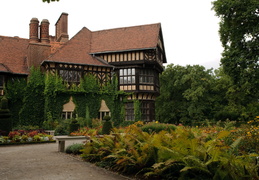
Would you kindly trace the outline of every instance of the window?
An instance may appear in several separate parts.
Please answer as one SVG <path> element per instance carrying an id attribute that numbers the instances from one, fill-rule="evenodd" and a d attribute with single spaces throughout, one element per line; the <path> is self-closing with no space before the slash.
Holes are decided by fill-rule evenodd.
<path id="1" fill-rule="evenodd" d="M 4 82 L 4 76 L 2 75 L 0 75 L 0 87 L 3 88 Z"/>
<path id="2" fill-rule="evenodd" d="M 97 117 L 101 120 L 104 120 L 102 119 L 106 116 L 111 116 L 110 113 L 111 112 L 99 112 L 99 117 Z"/>
<path id="3" fill-rule="evenodd" d="M 125 120 L 128 121 L 134 121 L 134 106 L 133 102 L 128 102 L 130 103 L 126 103 L 125 106 Z"/>
<path id="4" fill-rule="evenodd" d="M 151 121 L 155 120 L 154 113 L 155 109 L 154 108 L 154 102 L 152 101 L 142 101 L 141 104 L 141 108 L 142 120 L 147 121 Z"/>
<path id="5" fill-rule="evenodd" d="M 145 84 L 154 84 L 154 71 L 150 69 L 141 69 L 140 72 L 139 78 L 139 82 Z"/>
<path id="6" fill-rule="evenodd" d="M 75 118 L 73 116 L 73 112 L 71 111 L 63 111 L 62 113 L 62 117 L 60 118 L 65 119 L 70 119 Z"/>
<path id="7" fill-rule="evenodd" d="M 59 74 L 62 78 L 65 81 L 69 83 L 72 83 L 79 84 L 81 76 L 81 72 L 80 71 L 70 70 L 59 70 Z"/>
<path id="8" fill-rule="evenodd" d="M 135 81 L 135 68 L 128 68 L 126 69 L 120 69 L 119 74 L 120 80 L 120 84 L 133 84 L 137 83 Z"/>
<path id="9" fill-rule="evenodd" d="M 3 92 L 4 86 L 4 76 L 2 75 L 0 75 L 0 96 L 3 96 L 4 94 L 4 90 Z"/>

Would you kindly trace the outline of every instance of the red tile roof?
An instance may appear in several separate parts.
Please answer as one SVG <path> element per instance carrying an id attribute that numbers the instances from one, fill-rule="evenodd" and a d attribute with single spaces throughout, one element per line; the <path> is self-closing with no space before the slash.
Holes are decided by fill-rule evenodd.
<path id="1" fill-rule="evenodd" d="M 29 74 L 26 60 L 27 52 L 27 48 L 29 43 L 28 39 L 25 39 L 17 37 L 12 37 L 0 36 L 0 62 L 2 66 L 0 71 L 8 72 L 18 74 Z"/>
<path id="2" fill-rule="evenodd" d="M 83 64 L 101 66 L 110 66 L 107 62 L 103 62 L 89 55 L 91 44 L 91 38 L 92 34 L 91 31 L 84 27 L 71 39 L 66 43 L 52 55 L 48 58 L 47 59 L 46 61 L 51 61 L 63 63 L 68 63 Z"/>
<path id="3" fill-rule="evenodd" d="M 0 72 L 4 72 L 9 73 L 11 72 L 9 68 L 7 68 L 4 64 L 0 63 Z"/>
<path id="4" fill-rule="evenodd" d="M 138 26 L 129 27 L 112 29 L 92 32 L 85 27 L 80 31 L 69 41 L 61 48 L 55 53 L 46 60 L 51 61 L 67 63 L 85 64 L 94 65 L 108 65 L 108 63 L 100 61 L 88 54 L 93 54 L 103 52 L 110 52 L 141 49 L 154 48 L 157 46 L 161 24 L 157 23 L 158 24 L 153 24 Z"/>
<path id="5" fill-rule="evenodd" d="M 154 48 L 157 46 L 161 25 L 162 24 L 158 23 L 157 24 L 153 24 L 137 26 L 113 29 L 98 31 L 93 32 L 92 38 L 91 53 L 108 52 L 118 51 L 131 50 L 137 49 Z"/>
<path id="6" fill-rule="evenodd" d="M 110 66 L 107 62 L 96 58 L 90 54 L 131 50 L 154 48 L 157 46 L 161 26 L 160 22 L 156 24 L 153 24 L 113 29 L 97 31 L 92 32 L 88 29 L 84 27 L 71 39 L 65 43 L 54 42 L 50 42 L 51 48 L 51 55 L 44 61 L 50 61 L 64 63 L 83 64 L 99 66 Z M 29 74 L 28 66 L 26 60 L 28 51 L 27 50 L 29 44 L 29 40 L 17 37 L 10 37 L 0 36 L 0 72 L 7 72 L 19 74 Z"/>

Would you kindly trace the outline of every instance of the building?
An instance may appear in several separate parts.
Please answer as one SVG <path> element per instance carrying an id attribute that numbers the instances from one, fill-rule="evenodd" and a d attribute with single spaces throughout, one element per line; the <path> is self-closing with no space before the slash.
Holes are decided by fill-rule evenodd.
<path id="1" fill-rule="evenodd" d="M 134 120 L 134 108 L 132 100 L 139 100 L 141 104 L 142 119 L 146 121 L 151 121 L 155 119 L 155 99 L 159 94 L 159 75 L 163 70 L 163 63 L 166 63 L 166 58 L 161 25 L 161 23 L 96 31 L 91 31 L 84 26 L 73 38 L 69 39 L 68 30 L 68 14 L 63 12 L 55 24 L 56 28 L 55 36 L 49 35 L 49 20 L 43 19 L 40 24 L 38 18 L 32 18 L 29 25 L 29 39 L 25 39 L 17 37 L 12 37 L 0 36 L 0 84 L 1 94 L 4 95 L 3 86 L 5 82 L 18 77 L 26 77 L 30 74 L 29 70 L 31 66 L 39 67 L 44 71 L 50 73 L 58 73 L 68 85 L 80 83 L 80 78 L 84 75 L 90 73 L 99 78 L 100 83 L 107 81 L 107 77 L 111 77 L 115 72 L 119 80 L 119 89 L 132 94 L 128 96 L 128 102 L 125 104 L 126 120 Z M 104 109 L 107 114 L 109 109 L 103 101 L 100 109 Z"/>

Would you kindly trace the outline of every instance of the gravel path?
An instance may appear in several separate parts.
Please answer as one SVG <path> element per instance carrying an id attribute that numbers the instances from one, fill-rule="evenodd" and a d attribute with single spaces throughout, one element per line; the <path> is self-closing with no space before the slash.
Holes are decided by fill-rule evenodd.
<path id="1" fill-rule="evenodd" d="M 69 180 L 129 180 L 130 178 L 125 177 L 95 166 L 92 164 L 88 163 L 66 154 L 58 152 L 58 143 L 48 143 L 46 144 L 20 145 L 14 146 L 0 146 L 0 179 L 3 180 Z M 66 147 L 71 144 L 81 142 L 75 141 L 66 141 Z"/>

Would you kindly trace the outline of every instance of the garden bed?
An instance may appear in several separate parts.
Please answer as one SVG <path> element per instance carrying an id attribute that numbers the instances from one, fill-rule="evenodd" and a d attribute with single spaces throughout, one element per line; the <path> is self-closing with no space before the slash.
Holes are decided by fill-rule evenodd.
<path id="1" fill-rule="evenodd" d="M 79 147 L 76 152 L 82 153 L 81 157 L 86 161 L 96 164 L 98 166 L 126 175 L 131 176 L 142 177 L 148 179 L 176 179 L 180 178 L 185 179 L 255 179 L 259 178 L 258 172 L 259 168 L 258 160 L 259 156 L 259 149 L 258 145 L 259 141 L 258 135 L 259 131 L 259 119 L 258 117 L 248 122 L 240 127 L 236 127 L 234 122 L 230 122 L 226 121 L 223 126 L 216 125 L 212 126 L 192 127 L 180 125 L 169 129 L 161 130 L 161 124 L 157 123 L 148 124 L 148 129 L 142 122 L 138 122 L 125 128 L 113 129 L 112 135 L 104 135 L 99 139 L 95 131 L 84 128 L 72 134 L 78 135 L 91 136 L 91 141 L 87 142 L 83 147 Z"/>
<path id="2" fill-rule="evenodd" d="M 4 143 L 0 143 L 0 146 L 4 146 L 15 145 L 24 145 L 33 144 L 37 144 L 52 143 L 56 143 L 56 141 L 54 140 L 50 140 L 52 141 L 39 141 L 25 142 L 16 142 Z"/>
<path id="3" fill-rule="evenodd" d="M 54 137 L 53 135 L 46 134 L 45 132 L 36 130 L 32 130 L 26 131 L 22 130 L 18 130 L 16 131 L 12 131 L 7 135 L 9 136 L 0 136 L 0 145 L 13 145 L 28 144 L 47 143 L 51 143 L 55 142 Z"/>

